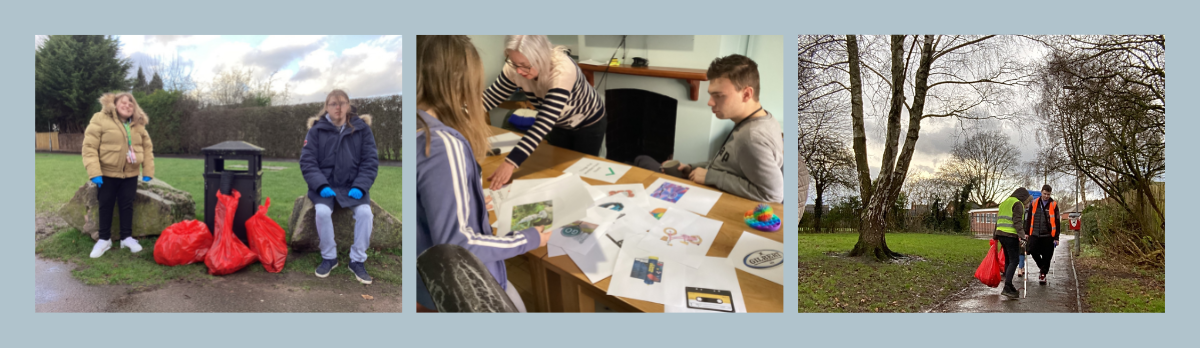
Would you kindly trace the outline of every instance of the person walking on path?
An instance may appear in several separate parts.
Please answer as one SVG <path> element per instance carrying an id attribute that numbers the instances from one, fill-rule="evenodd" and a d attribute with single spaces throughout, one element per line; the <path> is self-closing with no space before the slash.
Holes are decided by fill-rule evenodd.
<path id="1" fill-rule="evenodd" d="M 90 258 L 99 258 L 112 247 L 111 230 L 114 204 L 119 208 L 120 220 L 120 248 L 128 248 L 135 254 L 143 249 L 132 236 L 133 204 L 136 197 L 139 173 L 143 181 L 150 182 L 154 174 L 154 158 L 152 141 L 145 127 L 149 119 L 130 92 L 104 94 L 100 99 L 102 110 L 94 114 L 86 129 L 82 149 L 82 160 L 91 182 L 97 185 L 98 211 L 98 239 L 90 254 Z"/>
<path id="2" fill-rule="evenodd" d="M 1018 266 L 1018 257 L 1028 238 L 1024 216 L 1025 211 L 1024 206 L 1032 197 L 1024 187 L 1019 187 L 1007 198 L 1000 204 L 997 217 L 996 227 L 992 237 L 1001 244 L 1005 259 L 1004 286 L 1001 294 L 1010 298 L 1018 298 L 1020 294 L 1013 284 L 1012 280 Z"/>
<path id="3" fill-rule="evenodd" d="M 1055 249 L 1059 243 L 1061 227 L 1058 223 L 1059 211 L 1056 201 L 1050 196 L 1052 189 L 1050 185 L 1044 185 L 1041 190 L 1041 196 L 1034 199 L 1027 210 L 1027 214 L 1029 218 L 1029 252 L 1039 269 L 1039 284 L 1046 284 L 1046 276 L 1050 269 L 1051 260 Z"/>
<path id="4" fill-rule="evenodd" d="M 347 94 L 341 90 L 333 90 L 328 94 L 322 111 L 308 120 L 309 130 L 304 141 L 299 162 L 302 173 L 308 187 L 307 197 L 313 202 L 320 250 L 323 261 L 315 270 L 316 277 L 325 278 L 338 265 L 334 226 L 332 218 L 333 208 L 339 206 L 353 210 L 355 222 L 353 243 L 350 249 L 350 261 L 349 268 L 360 283 L 371 284 L 373 280 L 364 267 L 373 229 L 373 215 L 370 204 L 370 191 L 377 176 L 379 164 L 375 139 L 370 127 L 371 119 L 370 115 L 358 115 Z"/>

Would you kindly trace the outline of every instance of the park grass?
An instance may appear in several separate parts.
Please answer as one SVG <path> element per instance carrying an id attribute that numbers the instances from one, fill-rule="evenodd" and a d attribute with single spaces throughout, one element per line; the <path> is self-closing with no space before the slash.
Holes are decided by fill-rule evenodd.
<path id="1" fill-rule="evenodd" d="M 174 280 L 198 280 L 211 279 L 202 263 L 172 267 L 158 265 L 153 258 L 153 251 L 157 236 L 139 239 L 144 251 L 136 255 L 115 247 L 98 260 L 88 257 L 94 242 L 90 237 L 72 228 L 67 228 L 37 243 L 36 252 L 39 256 L 73 263 L 77 268 L 71 272 L 74 277 L 90 285 L 113 284 L 151 286 Z M 80 155 L 37 153 L 35 164 L 36 210 L 38 214 L 53 212 L 60 208 L 88 179 Z M 273 198 L 267 215 L 287 231 L 295 198 L 305 194 L 307 187 L 295 162 L 264 162 L 264 167 L 280 167 L 284 169 L 264 169 L 262 188 L 263 196 Z M 157 178 L 181 190 L 189 192 L 196 203 L 196 219 L 203 221 L 204 160 L 198 159 L 171 158 L 155 158 Z M 371 191 L 373 200 L 383 208 L 399 218 L 401 212 L 402 198 L 401 168 L 381 166 L 375 183 Z M 365 264 L 373 278 L 384 283 L 401 284 L 400 249 L 368 250 L 369 261 Z M 320 262 L 320 255 L 316 252 L 289 252 L 288 260 L 283 272 L 296 272 L 311 273 Z M 341 251 L 339 266 L 332 273 L 338 276 L 350 277 L 348 257 Z M 265 272 L 260 264 L 255 263 L 238 272 Z"/>
<path id="2" fill-rule="evenodd" d="M 1082 255 L 1078 259 L 1078 267 L 1085 309 L 1090 312 L 1107 313 L 1165 313 L 1165 268 L 1139 266 L 1116 255 L 1107 254 L 1092 246 L 1085 244 Z"/>
<path id="3" fill-rule="evenodd" d="M 89 236 L 80 232 L 76 229 L 70 228 L 51 235 L 37 244 L 36 253 L 42 257 L 71 263 L 75 266 L 71 276 L 89 285 L 128 285 L 149 287 L 172 281 L 196 281 L 213 280 L 203 262 L 170 267 L 157 264 L 152 256 L 157 237 L 139 239 L 143 249 L 139 254 L 133 254 L 116 244 L 99 259 L 91 259 L 89 254 L 95 241 Z M 401 285 L 402 272 L 400 250 L 382 250 L 368 249 L 367 269 L 377 283 Z M 321 260 L 320 252 L 289 252 L 288 259 L 282 272 L 311 275 Z M 339 266 L 332 271 L 330 277 L 351 277 L 348 255 L 343 249 L 339 254 Z M 266 273 L 261 264 L 255 261 L 237 273 Z"/>
<path id="4" fill-rule="evenodd" d="M 887 242 L 891 250 L 920 259 L 886 263 L 846 257 L 847 252 L 853 248 L 858 238 L 858 233 L 839 233 L 835 234 L 800 234 L 798 241 L 798 312 L 918 312 L 931 307 L 971 284 L 975 270 L 988 250 L 988 241 L 956 235 L 905 233 L 888 233 Z"/>
<path id="5" fill-rule="evenodd" d="M 36 213 L 55 211 L 68 201 L 80 187 L 87 182 L 88 178 L 80 154 L 67 154 L 36 153 L 35 158 L 35 185 Z M 273 199 L 268 212 L 269 216 L 287 230 L 287 221 L 290 217 L 294 200 L 308 191 L 297 162 L 264 162 L 263 166 L 282 169 L 263 169 L 262 194 Z M 200 159 L 176 158 L 155 158 L 156 178 L 191 194 L 196 204 L 196 219 L 202 221 L 204 217 L 204 161 Z M 402 215 L 402 175 L 400 167 L 381 166 L 374 185 L 371 190 L 371 198 L 384 209 L 398 217 Z"/>

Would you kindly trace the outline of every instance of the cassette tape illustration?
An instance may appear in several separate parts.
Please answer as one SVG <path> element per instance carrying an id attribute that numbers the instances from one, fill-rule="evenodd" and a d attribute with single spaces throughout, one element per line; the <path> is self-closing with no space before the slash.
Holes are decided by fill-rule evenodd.
<path id="1" fill-rule="evenodd" d="M 725 312 L 734 313 L 735 309 L 732 298 L 732 292 L 725 290 L 709 289 L 693 287 L 686 287 L 687 303 L 688 308 Z"/>

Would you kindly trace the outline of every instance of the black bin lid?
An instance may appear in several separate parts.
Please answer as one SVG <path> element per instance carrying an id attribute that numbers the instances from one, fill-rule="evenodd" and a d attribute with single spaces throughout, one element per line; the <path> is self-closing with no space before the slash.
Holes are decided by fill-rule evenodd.
<path id="1" fill-rule="evenodd" d="M 255 145 L 242 141 L 226 141 L 202 149 L 201 152 L 207 155 L 211 154 L 232 155 L 261 155 L 264 149 Z"/>

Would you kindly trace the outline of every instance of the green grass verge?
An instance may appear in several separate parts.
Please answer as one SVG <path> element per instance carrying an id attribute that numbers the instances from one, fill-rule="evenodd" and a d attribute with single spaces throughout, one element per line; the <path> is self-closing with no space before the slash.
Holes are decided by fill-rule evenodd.
<path id="1" fill-rule="evenodd" d="M 114 284 L 155 285 L 171 280 L 208 279 L 205 267 L 202 263 L 168 268 L 154 263 L 152 252 L 156 238 L 144 238 L 140 240 L 144 250 L 139 255 L 132 255 L 126 250 L 111 250 L 98 260 L 87 257 L 95 241 L 73 228 L 56 234 L 38 243 L 36 251 L 39 256 L 75 263 L 78 267 L 71 274 L 88 284 Z M 53 212 L 69 200 L 88 179 L 79 154 L 36 153 L 35 158 L 35 201 L 37 213 Z M 273 198 L 267 215 L 286 230 L 295 198 L 305 194 L 307 187 L 300 173 L 298 162 L 264 162 L 264 167 L 276 167 L 264 170 L 262 188 L 264 196 Z M 196 220 L 203 220 L 204 161 L 200 159 L 156 158 L 156 177 L 179 189 L 189 192 L 197 203 Z M 375 202 L 398 218 L 402 215 L 402 172 L 400 167 L 381 166 L 371 193 Z M 378 282 L 401 284 L 400 249 L 369 251 L 368 271 Z M 318 252 L 290 253 L 284 272 L 312 272 L 320 261 Z M 340 265 L 334 272 L 349 277 L 348 259 L 342 251 Z M 259 264 L 253 264 L 240 272 L 265 272 Z"/>
<path id="2" fill-rule="evenodd" d="M 1078 264 L 1086 309 L 1091 312 L 1108 313 L 1165 313 L 1165 286 L 1166 278 L 1164 269 L 1134 265 L 1118 256 L 1106 254 L 1096 248 L 1085 244 L 1084 252 L 1078 260 Z"/>
<path id="3" fill-rule="evenodd" d="M 89 254 L 95 242 L 88 236 L 75 229 L 68 229 L 48 237 L 37 244 L 36 253 L 43 257 L 72 263 L 76 266 L 71 275 L 89 285 L 119 285 L 152 286 L 175 280 L 210 280 L 214 278 L 207 274 L 207 268 L 203 262 L 171 267 L 159 265 L 154 261 L 153 252 L 157 238 L 145 238 L 138 240 L 143 247 L 142 253 L 134 254 L 116 245 L 99 259 L 90 259 Z M 400 250 L 382 250 L 368 250 L 367 269 L 377 283 L 402 284 Z M 290 253 L 282 273 L 294 273 L 311 274 L 322 259 L 317 252 Z M 333 270 L 331 276 L 352 277 L 348 267 L 349 261 L 347 253 L 343 251 L 339 253 L 339 266 Z M 267 273 L 260 264 L 255 262 L 237 273 Z"/>
<path id="4" fill-rule="evenodd" d="M 37 153 L 35 157 L 36 212 L 41 213 L 57 210 L 63 203 L 67 202 L 88 179 L 81 155 Z M 300 172 L 298 162 L 264 162 L 264 167 L 280 168 L 263 170 L 262 195 L 272 198 L 272 204 L 267 215 L 286 229 L 295 199 L 307 192 L 307 186 Z M 196 204 L 196 220 L 203 220 L 204 210 L 204 161 L 200 159 L 156 158 L 155 165 L 157 178 L 179 189 L 190 193 Z M 381 207 L 397 217 L 402 216 L 402 171 L 400 167 L 381 166 L 374 185 L 371 190 L 372 198 Z"/>
<path id="5" fill-rule="evenodd" d="M 888 246 L 894 251 L 910 256 L 919 256 L 925 260 L 900 263 L 884 263 L 844 257 L 857 241 L 858 233 L 840 233 L 836 234 L 800 234 L 798 242 L 799 275 L 798 280 L 798 312 L 916 312 L 936 304 L 975 281 L 972 275 L 988 249 L 988 241 L 964 236 L 908 233 L 891 233 L 887 235 Z"/>

